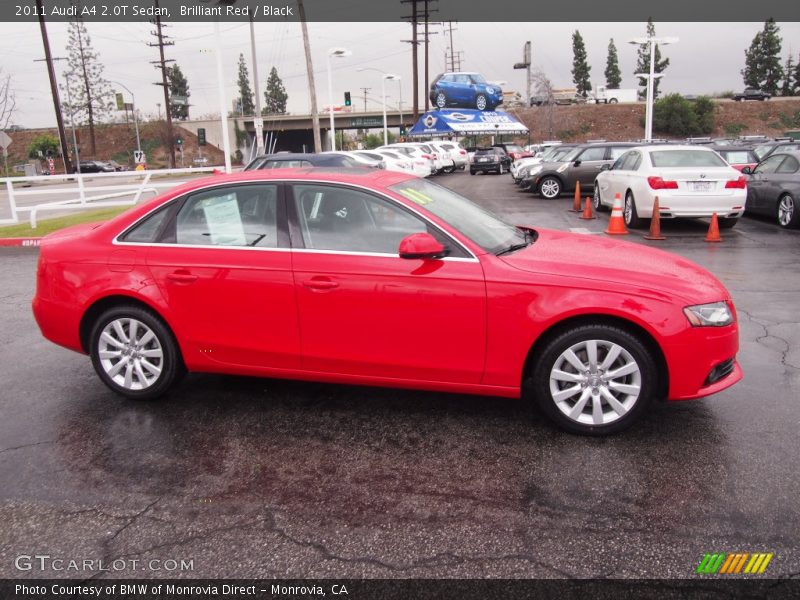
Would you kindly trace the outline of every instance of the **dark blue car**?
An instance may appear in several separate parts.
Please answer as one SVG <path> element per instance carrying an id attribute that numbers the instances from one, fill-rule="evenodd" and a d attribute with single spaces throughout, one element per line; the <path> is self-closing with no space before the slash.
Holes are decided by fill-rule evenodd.
<path id="1" fill-rule="evenodd" d="M 442 74 L 436 77 L 431 84 L 429 96 L 431 103 L 440 109 L 448 107 L 473 108 L 480 110 L 494 110 L 503 100 L 503 94 L 500 86 L 488 83 L 480 73 L 460 72 Z"/>

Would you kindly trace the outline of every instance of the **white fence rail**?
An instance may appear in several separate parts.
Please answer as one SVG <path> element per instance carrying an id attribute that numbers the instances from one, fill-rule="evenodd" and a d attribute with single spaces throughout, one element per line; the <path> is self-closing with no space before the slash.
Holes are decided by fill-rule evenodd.
<path id="1" fill-rule="evenodd" d="M 10 218 L 0 219 L 0 225 L 20 223 L 20 213 L 28 212 L 31 228 L 36 228 L 38 214 L 43 211 L 85 210 L 115 206 L 125 206 L 137 204 L 145 194 L 157 195 L 161 191 L 171 188 L 186 182 L 186 180 L 174 179 L 174 176 L 210 173 L 217 170 L 213 167 L 188 168 L 141 171 L 127 171 L 111 173 L 60 175 L 0 178 L 0 191 L 4 183 L 7 196 Z M 71 195 L 75 193 L 75 197 L 64 200 L 37 203 L 29 206 L 20 206 L 18 201 L 30 196 Z M 36 184 L 51 184 L 56 182 L 75 183 L 77 188 L 40 186 Z M 114 183 L 114 179 L 140 179 L 140 181 Z M 86 186 L 87 180 L 93 182 L 102 181 L 103 185 Z M 15 188 L 15 184 L 27 184 L 31 185 L 22 189 Z M 171 179 L 159 181 L 164 175 Z M 87 197 L 87 192 L 93 194 Z"/>

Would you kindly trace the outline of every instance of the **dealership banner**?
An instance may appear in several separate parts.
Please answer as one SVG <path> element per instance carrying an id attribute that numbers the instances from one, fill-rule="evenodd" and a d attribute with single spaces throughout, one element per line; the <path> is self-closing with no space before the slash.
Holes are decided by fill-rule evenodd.
<path id="1" fill-rule="evenodd" d="M 426 112 L 409 132 L 408 136 L 426 136 L 430 137 L 460 135 L 503 134 L 523 135 L 528 133 L 528 128 L 511 115 L 501 111 L 482 111 L 471 109 L 443 109 Z"/>
<path id="2" fill-rule="evenodd" d="M 307 22 L 396 22 L 408 18 L 411 5 L 400 0 L 305 0 L 301 3 L 296 0 L 8 0 L 1 0 L 0 21 L 37 21 L 40 17 L 52 21 L 64 21 L 79 18 L 87 22 L 118 21 L 146 21 L 157 16 L 166 21 L 210 22 L 219 21 L 300 21 L 303 17 L 300 8 L 302 4 Z M 436 21 L 487 22 L 502 22 L 506 21 L 539 23 L 554 22 L 644 22 L 651 18 L 657 22 L 762 22 L 770 17 L 779 21 L 800 21 L 800 2 L 783 0 L 761 0 L 754 2 L 739 0 L 671 0 L 667 2 L 632 2 L 628 0 L 573 0 L 566 2 L 504 0 L 437 0 L 433 5 Z M 530 34 L 536 37 L 535 25 Z"/>

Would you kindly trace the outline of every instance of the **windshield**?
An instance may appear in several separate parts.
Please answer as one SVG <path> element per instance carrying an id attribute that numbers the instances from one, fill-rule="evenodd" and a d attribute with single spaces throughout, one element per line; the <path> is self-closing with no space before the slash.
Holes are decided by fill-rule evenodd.
<path id="1" fill-rule="evenodd" d="M 486 79 L 480 74 L 472 74 L 470 77 L 474 83 L 486 83 Z"/>
<path id="2" fill-rule="evenodd" d="M 582 150 L 579 146 L 578 148 L 574 148 L 569 151 L 557 160 L 565 162 L 570 162 L 574 160 Z"/>
<path id="3" fill-rule="evenodd" d="M 572 149 L 568 148 L 557 148 L 548 160 L 552 162 L 560 161 L 564 160 L 564 157 L 571 152 Z"/>
<path id="4" fill-rule="evenodd" d="M 486 251 L 496 253 L 513 245 L 526 242 L 526 235 L 522 230 L 501 220 L 497 217 L 465 198 L 448 189 L 423 179 L 410 179 L 389 187 L 390 189 L 424 208 L 453 227 Z"/>
<path id="5" fill-rule="evenodd" d="M 505 148 L 507 152 L 516 152 L 518 153 L 523 152 L 521 146 L 512 144 L 507 144 Z"/>
<path id="6" fill-rule="evenodd" d="M 694 150 L 662 150 L 660 151 L 651 151 L 650 156 L 653 167 L 660 168 L 680 168 L 703 167 L 725 167 L 726 163 L 714 151 Z"/>
<path id="7" fill-rule="evenodd" d="M 754 149 L 754 152 L 759 159 L 760 160 L 764 158 L 772 149 L 774 145 L 760 145 Z"/>

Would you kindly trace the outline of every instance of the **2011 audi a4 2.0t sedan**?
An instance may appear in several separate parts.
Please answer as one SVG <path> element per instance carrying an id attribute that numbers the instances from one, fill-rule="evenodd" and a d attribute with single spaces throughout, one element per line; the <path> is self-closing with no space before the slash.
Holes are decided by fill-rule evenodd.
<path id="1" fill-rule="evenodd" d="M 397 387 L 534 399 L 546 414 L 568 431 L 596 435 L 617 432 L 634 422 L 654 399 L 683 400 L 714 394 L 736 383 L 742 376 L 737 362 L 738 326 L 730 294 L 713 275 L 683 258 L 639 245 L 507 223 L 446 188 L 403 173 L 369 170 L 278 169 L 219 176 L 190 182 L 101 224 L 73 226 L 45 237 L 41 245 L 33 312 L 46 339 L 89 356 L 101 380 L 111 389 L 131 399 L 151 399 L 166 393 L 186 371 L 221 373 Z"/>

